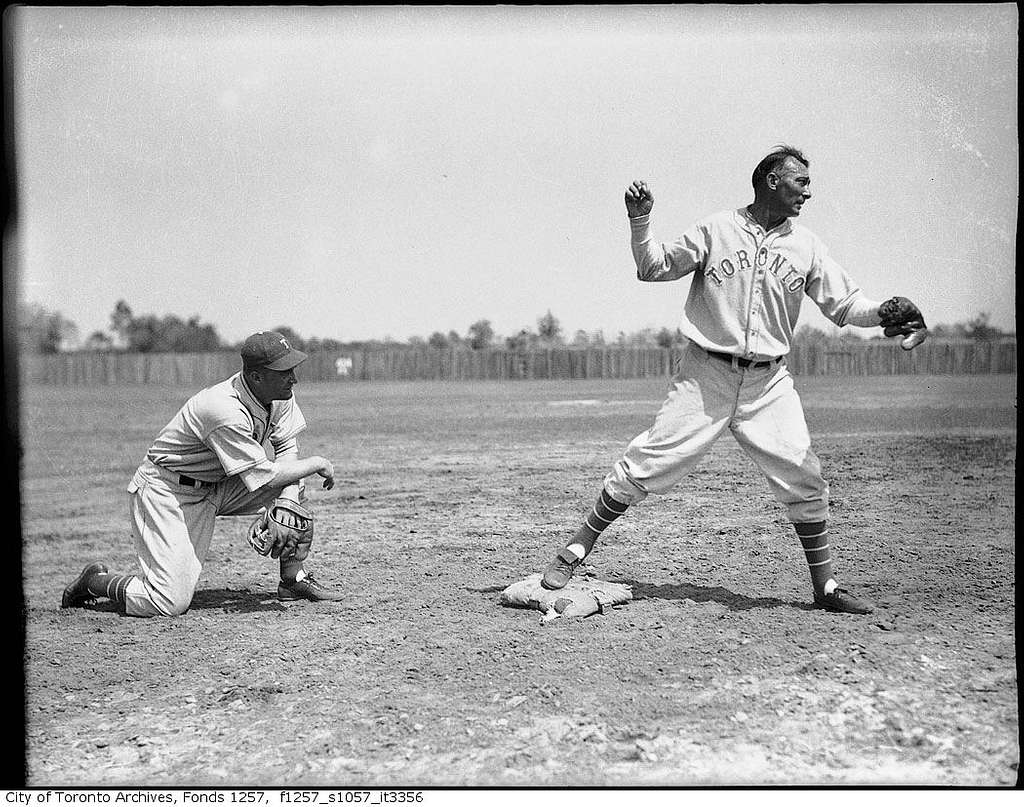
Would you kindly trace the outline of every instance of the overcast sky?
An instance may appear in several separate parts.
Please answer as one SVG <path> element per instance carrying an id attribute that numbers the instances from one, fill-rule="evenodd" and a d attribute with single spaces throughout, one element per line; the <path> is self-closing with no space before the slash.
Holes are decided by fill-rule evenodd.
<path id="1" fill-rule="evenodd" d="M 488 318 L 501 336 L 529 328 L 550 308 L 569 337 L 576 330 L 618 332 L 677 325 L 689 281 L 644 285 L 635 279 L 622 194 L 629 181 L 643 177 L 654 192 L 653 233 L 670 241 L 700 216 L 751 202 L 751 168 L 778 142 L 798 145 L 810 156 L 813 197 L 800 217 L 874 300 L 900 293 L 917 301 L 931 324 L 963 321 L 985 310 L 999 327 L 1014 328 L 1017 191 L 1017 7 L 1006 5 L 422 7 L 13 8 L 7 14 L 19 219 L 6 248 L 5 273 L 27 300 L 64 313 L 86 335 L 107 328 L 116 301 L 125 299 L 136 314 L 196 316 L 233 342 L 256 330 L 287 324 L 301 335 L 349 339 L 428 337 Z M 824 323 L 813 309 L 804 321 Z"/>

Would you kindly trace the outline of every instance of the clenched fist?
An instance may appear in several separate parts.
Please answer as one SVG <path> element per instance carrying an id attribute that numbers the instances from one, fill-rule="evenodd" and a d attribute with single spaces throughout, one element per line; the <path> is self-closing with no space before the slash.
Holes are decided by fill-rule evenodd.
<path id="1" fill-rule="evenodd" d="M 625 204 L 629 218 L 634 218 L 650 214 L 653 207 L 653 195 L 650 191 L 645 182 L 641 180 L 636 180 L 626 189 L 625 196 Z"/>

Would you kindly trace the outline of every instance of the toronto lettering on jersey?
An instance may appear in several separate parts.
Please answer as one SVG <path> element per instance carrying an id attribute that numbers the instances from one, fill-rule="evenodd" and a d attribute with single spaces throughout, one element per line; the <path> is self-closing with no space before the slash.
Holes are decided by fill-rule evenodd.
<path id="1" fill-rule="evenodd" d="M 760 248 L 755 256 L 756 268 L 765 268 L 780 280 L 789 293 L 798 293 L 805 285 L 805 278 L 779 254 L 772 256 L 766 248 Z M 724 284 L 725 279 L 731 278 L 738 272 L 749 271 L 755 268 L 746 250 L 735 250 L 733 259 L 723 258 L 718 265 L 710 264 L 704 271 L 705 276 L 711 278 L 720 286 Z"/>

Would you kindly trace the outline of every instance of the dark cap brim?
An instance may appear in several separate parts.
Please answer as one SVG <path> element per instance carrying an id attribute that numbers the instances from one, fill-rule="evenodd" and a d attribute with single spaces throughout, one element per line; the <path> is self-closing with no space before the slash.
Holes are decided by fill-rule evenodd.
<path id="1" fill-rule="evenodd" d="M 284 371 L 294 368 L 303 362 L 308 358 L 307 354 L 297 350 L 293 349 L 291 351 L 273 362 L 268 364 L 262 365 L 263 368 L 278 371 Z"/>

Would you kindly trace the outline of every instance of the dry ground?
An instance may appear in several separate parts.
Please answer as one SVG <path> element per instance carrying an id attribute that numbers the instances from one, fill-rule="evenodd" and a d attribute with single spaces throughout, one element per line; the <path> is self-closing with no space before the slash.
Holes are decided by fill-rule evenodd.
<path id="1" fill-rule="evenodd" d="M 500 607 L 498 594 L 510 583 L 540 569 L 590 507 L 605 472 L 631 437 L 648 425 L 665 392 L 665 381 L 301 385 L 296 392 L 310 425 L 300 448 L 334 458 L 340 479 L 335 490 L 312 492 L 319 524 L 311 571 L 349 594 L 343 604 L 278 605 L 274 564 L 253 554 L 241 539 L 246 520 L 223 519 L 191 611 L 175 619 L 124 618 L 108 608 L 60 610 L 60 590 L 89 560 L 103 559 L 116 570 L 134 571 L 123 489 L 150 441 L 192 390 L 160 388 L 29 388 L 22 391 L 27 786 L 518 786 L 860 784 L 998 786 L 1016 783 L 1019 754 L 1014 608 L 1015 376 L 798 379 L 818 451 L 833 489 L 833 541 L 841 581 L 880 605 L 868 618 L 828 614 L 808 606 L 809 582 L 799 545 L 756 469 L 728 437 L 679 489 L 636 506 L 610 530 L 592 557 L 589 574 L 632 584 L 636 600 L 606 615 L 540 624 L 537 612 Z"/>

